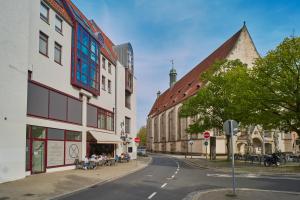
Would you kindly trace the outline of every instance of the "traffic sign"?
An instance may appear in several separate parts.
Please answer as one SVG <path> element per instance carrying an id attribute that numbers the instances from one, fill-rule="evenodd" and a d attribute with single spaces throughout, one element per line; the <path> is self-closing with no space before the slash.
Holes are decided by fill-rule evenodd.
<path id="1" fill-rule="evenodd" d="M 210 137 L 210 133 L 208 132 L 204 132 L 204 134 L 203 134 L 205 139 L 211 138 Z"/>
<path id="2" fill-rule="evenodd" d="M 134 137 L 134 142 L 139 143 L 140 143 L 140 138 L 136 137 L 135 139 Z"/>
<path id="3" fill-rule="evenodd" d="M 192 141 L 191 139 L 189 142 L 190 145 L 193 145 L 194 143 L 193 139 Z"/>
<path id="4" fill-rule="evenodd" d="M 205 141 L 204 144 L 206 146 L 208 146 L 208 141 Z"/>
<path id="5" fill-rule="evenodd" d="M 238 127 L 238 123 L 234 120 L 226 120 L 223 125 L 223 129 L 226 134 L 227 135 L 231 135 L 231 133 L 234 133 L 236 128 Z"/>

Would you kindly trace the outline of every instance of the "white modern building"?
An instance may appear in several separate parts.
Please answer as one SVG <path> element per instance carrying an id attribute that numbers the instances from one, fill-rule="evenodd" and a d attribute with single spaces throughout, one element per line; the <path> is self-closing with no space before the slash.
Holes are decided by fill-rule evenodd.
<path id="1" fill-rule="evenodd" d="M 69 0 L 12 0 L 0 2 L 0 57 L 2 64 L 0 70 L 0 90 L 1 94 L 0 117 L 0 183 L 22 178 L 31 174 L 69 169 L 73 169 L 75 159 L 81 159 L 87 155 L 104 153 L 112 157 L 123 152 L 128 152 L 132 158 L 136 159 L 136 145 L 133 140 L 136 136 L 136 82 L 134 75 L 133 49 L 130 43 L 115 45 L 105 34 L 93 20 L 88 20 L 80 10 Z"/>

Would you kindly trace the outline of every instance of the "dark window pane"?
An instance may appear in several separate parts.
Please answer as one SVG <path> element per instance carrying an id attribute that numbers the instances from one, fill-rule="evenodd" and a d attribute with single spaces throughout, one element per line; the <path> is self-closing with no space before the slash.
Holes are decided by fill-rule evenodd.
<path id="1" fill-rule="evenodd" d="M 66 132 L 66 140 L 77 140 L 81 141 L 81 136 L 82 138 L 81 133 L 82 132 L 67 131 Z"/>
<path id="2" fill-rule="evenodd" d="M 56 31 L 60 32 L 61 34 L 62 30 L 62 23 L 63 23 L 62 19 L 57 16 L 56 15 L 55 27 Z"/>
<path id="3" fill-rule="evenodd" d="M 55 140 L 64 140 L 64 130 L 49 128 L 48 129 L 47 135 L 48 139 Z"/>
<path id="4" fill-rule="evenodd" d="M 49 8 L 47 6 L 42 3 L 40 5 L 40 17 L 46 21 L 48 22 L 49 20 Z"/>
<path id="5" fill-rule="evenodd" d="M 27 108 L 27 113 L 33 115 L 43 117 L 48 117 L 48 90 L 44 88 L 30 82 L 28 82 L 28 89 Z"/>
<path id="6" fill-rule="evenodd" d="M 71 122 L 75 123 L 82 124 L 82 102 L 78 100 L 72 98 L 68 98 L 68 121 Z"/>
<path id="7" fill-rule="evenodd" d="M 49 112 L 49 117 L 55 119 L 62 120 L 66 121 L 67 105 L 67 98 L 66 96 L 53 91 L 50 91 L 50 95 Z"/>
<path id="8" fill-rule="evenodd" d="M 40 32 L 39 41 L 39 52 L 45 55 L 48 55 L 48 36 Z"/>
<path id="9" fill-rule="evenodd" d="M 89 105 L 87 105 L 87 124 L 88 126 L 97 127 L 97 108 L 93 106 Z"/>
<path id="10" fill-rule="evenodd" d="M 125 118 L 125 133 L 130 133 L 130 120 L 131 122 L 130 118 L 126 117 Z"/>
<path id="11" fill-rule="evenodd" d="M 46 137 L 46 128 L 42 127 L 35 126 L 31 126 L 31 130 L 32 128 L 31 132 L 32 138 L 43 139 L 47 138 Z"/>
<path id="12" fill-rule="evenodd" d="M 57 63 L 61 64 L 61 61 L 62 49 L 61 45 L 60 45 L 57 43 L 55 43 L 54 59 Z"/>

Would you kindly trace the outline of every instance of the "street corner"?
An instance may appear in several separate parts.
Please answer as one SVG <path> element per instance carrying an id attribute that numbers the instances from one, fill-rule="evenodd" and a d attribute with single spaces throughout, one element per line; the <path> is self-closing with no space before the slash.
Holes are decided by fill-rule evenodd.
<path id="1" fill-rule="evenodd" d="M 232 189 L 226 188 L 222 188 L 220 189 L 214 189 L 201 191 L 193 192 L 187 195 L 183 200 L 202 200 L 206 199 L 213 200 L 229 200 L 233 199 L 238 200 L 250 200 L 254 199 L 267 200 L 281 200 L 283 199 L 296 200 L 300 199 L 300 193 L 298 192 L 281 191 L 269 190 L 254 189 L 246 188 L 240 188 L 236 190 L 236 194 L 233 194 Z"/>

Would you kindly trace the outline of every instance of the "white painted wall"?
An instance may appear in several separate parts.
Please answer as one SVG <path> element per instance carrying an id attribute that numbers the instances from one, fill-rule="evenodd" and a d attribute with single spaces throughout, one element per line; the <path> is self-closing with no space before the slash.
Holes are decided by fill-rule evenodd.
<path id="1" fill-rule="evenodd" d="M 0 12 L 0 44 L 1 48 L 0 55 L 1 64 L 0 71 L 0 91 L 1 95 L 0 114 L 0 133 L 1 137 L 0 144 L 0 183 L 25 177 L 25 164 L 26 128 L 25 124 L 26 116 L 27 94 L 27 79 L 28 57 L 29 44 L 28 39 L 30 35 L 29 25 L 31 8 L 30 7 L 32 4 L 31 0 L 11 0 L 9 1 L 1 1 Z"/>

